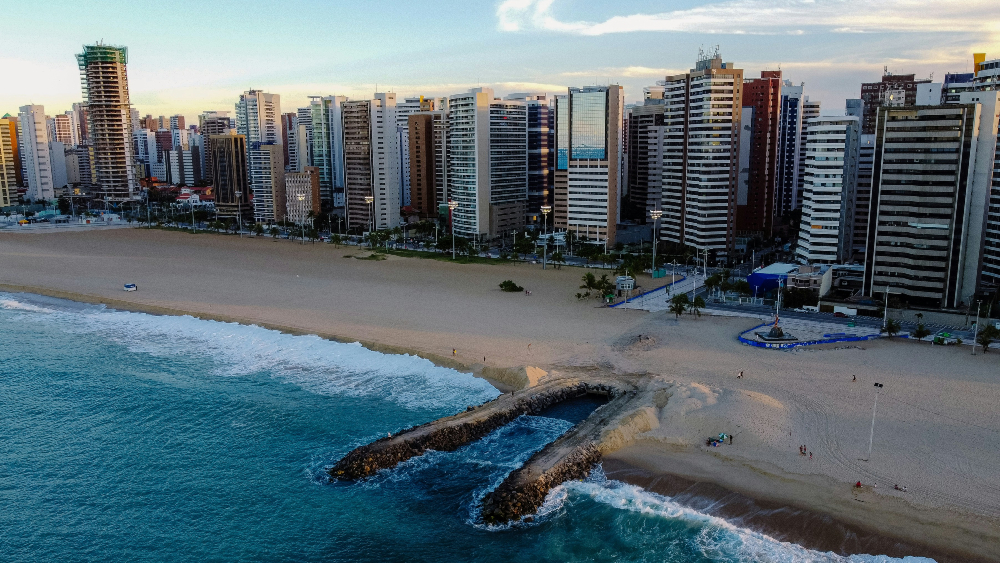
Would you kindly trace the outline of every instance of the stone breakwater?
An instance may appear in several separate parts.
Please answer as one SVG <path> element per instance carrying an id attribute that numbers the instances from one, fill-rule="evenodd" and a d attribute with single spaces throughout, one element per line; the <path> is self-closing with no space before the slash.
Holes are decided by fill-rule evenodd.
<path id="1" fill-rule="evenodd" d="M 599 408 L 586 419 L 565 434 L 536 453 L 520 468 L 511 473 L 498 487 L 483 498 L 480 511 L 483 521 L 488 524 L 504 524 L 511 521 L 529 518 L 542 506 L 549 491 L 567 481 L 584 479 L 601 459 L 602 453 L 608 446 L 605 442 L 605 431 L 620 424 L 622 416 L 644 399 L 633 390 L 617 394 L 609 403 Z"/>
<path id="2" fill-rule="evenodd" d="M 389 469 L 413 457 L 421 455 L 428 450 L 453 451 L 467 444 L 480 439 L 524 414 L 530 415 L 537 414 L 556 404 L 588 393 L 605 395 L 611 398 L 619 397 L 631 391 L 631 386 L 615 382 L 601 382 L 567 378 L 553 380 L 513 394 L 506 394 L 477 407 L 470 407 L 467 411 L 406 430 L 394 436 L 389 436 L 352 450 L 328 471 L 330 478 L 340 480 L 355 480 L 371 476 L 383 469 Z M 578 426 L 585 426 L 592 416 Z"/>

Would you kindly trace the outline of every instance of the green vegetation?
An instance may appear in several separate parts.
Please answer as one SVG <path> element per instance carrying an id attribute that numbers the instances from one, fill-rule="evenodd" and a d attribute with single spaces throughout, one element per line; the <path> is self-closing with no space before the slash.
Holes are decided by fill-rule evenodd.
<path id="1" fill-rule="evenodd" d="M 582 278 L 583 284 L 579 288 L 587 290 L 585 293 L 577 293 L 577 299 L 585 299 L 591 297 L 596 291 L 596 297 L 601 298 L 608 295 L 613 295 L 616 288 L 615 283 L 609 279 L 607 273 L 598 278 L 592 273 L 587 272 Z"/>
<path id="2" fill-rule="evenodd" d="M 675 318 L 679 318 L 680 315 L 684 313 L 690 303 L 690 301 L 686 293 L 682 293 L 674 296 L 671 300 L 671 304 L 669 308 L 669 311 L 675 314 Z"/>
<path id="3" fill-rule="evenodd" d="M 922 339 L 930 335 L 931 331 L 927 329 L 923 323 L 918 323 L 916 329 L 912 332 L 912 336 L 918 339 Z"/>
<path id="4" fill-rule="evenodd" d="M 507 292 L 518 292 L 525 291 L 523 287 L 518 285 L 511 280 L 506 280 L 498 284 L 502 291 Z"/>
<path id="5" fill-rule="evenodd" d="M 988 325 L 979 331 L 976 338 L 977 343 L 983 347 L 984 354 L 988 351 L 989 347 L 995 340 L 1000 339 L 1000 331 L 993 325 Z"/>
<path id="6" fill-rule="evenodd" d="M 893 319 L 888 319 L 884 327 L 883 328 L 883 332 L 887 333 L 888 336 L 891 337 L 899 333 L 901 329 L 900 322 Z"/>
<path id="7" fill-rule="evenodd" d="M 704 300 L 701 296 L 696 296 L 691 305 L 691 313 L 699 317 L 701 316 L 701 309 L 705 308 L 706 304 Z"/>

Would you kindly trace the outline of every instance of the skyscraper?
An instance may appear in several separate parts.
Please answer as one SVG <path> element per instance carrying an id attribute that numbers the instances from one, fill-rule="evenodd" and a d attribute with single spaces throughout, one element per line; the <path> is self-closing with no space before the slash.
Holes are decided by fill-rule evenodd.
<path id="1" fill-rule="evenodd" d="M 50 139 L 70 146 L 77 144 L 72 125 L 72 121 L 69 115 L 65 114 L 58 114 L 53 117 L 53 130 L 54 134 Z"/>
<path id="2" fill-rule="evenodd" d="M 246 141 L 244 136 L 231 131 L 226 134 L 214 135 L 209 138 L 209 145 L 213 170 L 212 183 L 215 188 L 215 204 L 219 215 L 225 217 L 236 217 L 242 214 L 244 221 L 253 216 L 248 178 Z"/>
<path id="3" fill-rule="evenodd" d="M 252 200 L 254 221 L 260 223 L 272 223 L 281 219 L 285 205 L 284 198 L 285 189 L 282 145 L 274 144 L 256 144 L 248 149 L 247 154 L 250 186 L 253 196 Z"/>
<path id="4" fill-rule="evenodd" d="M 126 48 L 100 45 L 84 46 L 84 52 L 77 55 L 83 86 L 83 93 L 87 111 L 88 141 L 94 147 L 95 169 L 100 196 L 107 201 L 125 201 L 136 197 L 138 186 L 135 175 L 132 139 L 131 111 L 126 70 L 127 58 Z"/>
<path id="5" fill-rule="evenodd" d="M 861 98 L 864 104 L 864 113 L 861 125 L 861 134 L 871 134 L 875 132 L 875 121 L 880 107 L 902 107 L 916 105 L 917 85 L 931 82 L 929 79 L 916 80 L 914 74 L 904 75 L 895 75 L 886 71 L 879 82 L 867 83 L 862 83 L 861 90 Z"/>
<path id="6" fill-rule="evenodd" d="M 214 176 L 213 167 L 213 160 L 210 155 L 210 140 L 212 136 L 227 134 L 232 126 L 232 123 L 227 111 L 206 111 L 199 115 L 199 130 L 205 145 L 205 150 L 202 152 L 203 156 L 203 162 L 202 169 L 204 178 L 211 180 Z"/>
<path id="7" fill-rule="evenodd" d="M 351 227 L 362 228 L 388 229 L 399 225 L 401 203 L 400 182 L 400 160 L 395 110 L 396 98 L 395 93 L 376 93 L 371 100 L 347 101 L 342 103 L 344 145 L 345 183 L 348 222 Z M 371 205 L 365 202 L 365 197 L 373 197 Z M 314 122 L 314 145 L 317 130 Z"/>
<path id="8" fill-rule="evenodd" d="M 280 96 L 276 94 L 271 94 L 256 90 L 250 90 L 243 93 L 236 105 L 236 129 L 238 134 L 245 136 L 248 147 L 257 143 L 281 145 L 282 141 L 280 118 Z"/>
<path id="9" fill-rule="evenodd" d="M 802 100 L 801 115 L 801 126 L 799 134 L 798 167 L 798 171 L 796 179 L 796 187 L 793 196 L 792 205 L 791 209 L 799 209 L 802 205 L 802 194 L 805 188 L 805 169 L 807 134 L 807 128 L 810 121 L 820 116 L 821 108 L 821 101 L 811 101 L 807 95 Z"/>
<path id="10" fill-rule="evenodd" d="M 440 206 L 448 200 L 448 160 L 447 156 L 448 132 L 448 110 L 438 107 L 435 101 L 436 110 L 413 113 L 408 118 L 408 139 L 410 158 L 410 175 L 411 205 L 420 217 L 438 217 L 440 213 Z"/>
<path id="11" fill-rule="evenodd" d="M 875 155 L 875 135 L 869 134 L 861 134 L 859 138 L 858 166 L 854 210 L 854 225 L 852 241 L 853 247 L 853 256 L 847 259 L 862 262 L 866 248 L 869 212 L 871 202 L 872 178 Z"/>
<path id="12" fill-rule="evenodd" d="M 293 145 L 295 141 L 295 125 L 294 123 L 296 114 L 292 112 L 281 114 L 282 141 L 284 166 L 286 170 L 290 167 L 294 150 Z"/>
<path id="13" fill-rule="evenodd" d="M 310 139 L 309 157 L 308 161 L 300 163 L 300 170 L 306 166 L 312 166 L 318 169 L 322 207 L 328 209 L 336 208 L 341 201 L 345 183 L 343 166 L 344 156 L 344 139 L 342 105 L 348 98 L 342 96 L 312 96 L 306 134 Z M 300 115 L 300 127 L 302 123 Z"/>
<path id="14" fill-rule="evenodd" d="M 306 166 L 303 171 L 285 174 L 285 192 L 284 199 L 287 203 L 284 213 L 292 221 L 298 224 L 306 224 L 310 212 L 319 215 L 321 207 L 318 172 L 317 168 Z"/>
<path id="15" fill-rule="evenodd" d="M 461 236 L 472 238 L 492 238 L 523 228 L 527 201 L 527 112 L 524 102 L 497 100 L 490 88 L 475 88 L 466 93 L 449 96 L 447 147 L 449 197 L 459 205 L 451 214 L 454 231 Z"/>
<path id="16" fill-rule="evenodd" d="M 796 254 L 799 261 L 804 264 L 823 263 L 831 264 L 849 260 L 853 252 L 854 212 L 857 171 L 859 122 L 857 117 L 850 116 L 814 117 L 806 127 L 807 142 L 806 146 L 805 189 L 802 195 L 802 217 Z"/>
<path id="17" fill-rule="evenodd" d="M 749 236 L 761 236 L 765 239 L 773 238 L 773 222 L 777 213 L 775 208 L 781 122 L 782 88 L 781 70 L 775 71 L 762 71 L 760 79 L 746 79 L 743 84 L 742 130 L 740 141 L 749 149 L 746 160 L 740 166 L 746 166 L 746 176 L 741 169 L 741 180 L 737 194 L 737 232 Z"/>
<path id="18" fill-rule="evenodd" d="M 27 105 L 20 108 L 19 119 L 22 151 L 22 158 L 27 188 L 26 198 L 33 200 L 50 200 L 54 198 L 53 172 L 49 149 L 49 142 L 45 120 L 44 107 L 39 105 Z"/>
<path id="19" fill-rule="evenodd" d="M 2 118 L 0 122 L 0 207 L 12 206 L 12 201 L 16 200 L 17 178 L 16 170 L 17 165 L 15 161 L 16 137 L 12 135 L 12 130 L 8 118 Z"/>
<path id="20" fill-rule="evenodd" d="M 5 114 L 0 123 L 0 127 L 6 127 L 7 131 L 6 135 L 10 140 L 10 149 L 12 153 L 12 160 L 14 169 L 13 186 L 24 187 L 23 169 L 20 145 L 19 122 L 18 117 L 9 114 Z M 16 196 L 12 193 L 11 197 L 16 200 Z"/>
<path id="21" fill-rule="evenodd" d="M 989 91 L 990 96 L 981 95 L 977 101 L 967 98 L 961 103 L 932 106 L 879 108 L 875 124 L 876 146 L 865 267 L 864 294 L 880 295 L 887 290 L 912 305 L 937 308 L 956 308 L 969 303 L 979 288 L 985 250 L 991 244 L 986 233 L 996 149 L 998 93 Z M 986 93 L 966 92 L 963 96 Z"/>
<path id="22" fill-rule="evenodd" d="M 665 82 L 665 102 L 662 177 L 662 215 L 660 240 L 684 244 L 714 253 L 717 259 L 729 257 L 735 249 L 736 190 L 738 183 L 739 146 L 743 89 L 743 71 L 723 61 L 717 52 L 712 54 L 701 53 L 695 69 L 685 74 L 667 76 Z"/>
<path id="23" fill-rule="evenodd" d="M 644 88 L 644 104 L 626 109 L 626 122 L 627 140 L 624 147 L 625 157 L 625 174 L 628 197 L 627 202 L 623 202 L 622 217 L 644 223 L 649 215 L 649 211 L 660 207 L 660 163 L 655 157 L 658 153 L 654 147 L 652 153 L 655 160 L 651 160 L 650 141 L 662 132 L 657 129 L 662 127 L 665 108 L 662 85 Z"/>
<path id="24" fill-rule="evenodd" d="M 803 122 L 803 85 L 795 86 L 787 79 L 782 86 L 779 134 L 777 176 L 776 180 L 775 209 L 778 215 L 783 216 L 797 207 L 798 197 L 800 170 L 801 133 Z"/>

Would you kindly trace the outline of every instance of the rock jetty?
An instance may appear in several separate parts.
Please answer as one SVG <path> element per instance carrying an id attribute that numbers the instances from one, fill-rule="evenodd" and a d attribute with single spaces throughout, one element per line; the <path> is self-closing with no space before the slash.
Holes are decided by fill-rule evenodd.
<path id="1" fill-rule="evenodd" d="M 578 378 L 561 378 L 545 382 L 537 386 L 511 394 L 505 394 L 491 401 L 453 416 L 443 418 L 378 440 L 349 452 L 328 471 L 331 478 L 338 480 L 355 480 L 371 476 L 383 469 L 389 469 L 428 450 L 453 451 L 465 445 L 482 438 L 491 432 L 509 423 L 522 414 L 537 414 L 558 403 L 587 394 L 600 394 L 613 398 L 623 396 L 631 390 L 630 386 L 617 382 L 592 381 Z"/>

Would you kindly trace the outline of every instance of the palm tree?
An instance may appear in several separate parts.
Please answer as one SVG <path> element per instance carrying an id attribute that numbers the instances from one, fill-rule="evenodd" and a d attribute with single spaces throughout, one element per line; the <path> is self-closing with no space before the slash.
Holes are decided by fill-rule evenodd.
<path id="1" fill-rule="evenodd" d="M 275 226 L 272 226 L 269 231 L 269 233 L 273 238 L 276 242 L 280 234 L 280 230 Z"/>
<path id="2" fill-rule="evenodd" d="M 932 333 L 922 323 L 918 323 L 917 328 L 913 331 L 912 336 L 920 340 L 930 335 Z M 921 317 L 922 315 L 917 314 Z"/>
<path id="3" fill-rule="evenodd" d="M 683 314 L 690 302 L 690 301 L 686 293 L 682 293 L 675 296 L 671 299 L 671 303 L 669 311 L 675 313 L 675 318 L 679 318 L 680 315 Z"/>
<path id="4" fill-rule="evenodd" d="M 900 332 L 901 328 L 900 323 L 893 319 L 888 319 L 882 331 L 886 332 L 889 337 L 891 337 Z"/>
<path id="5" fill-rule="evenodd" d="M 258 223 L 254 225 L 253 234 L 256 236 L 261 236 L 264 234 L 265 230 L 263 225 L 259 223 Z"/>
<path id="6" fill-rule="evenodd" d="M 706 305 L 704 299 L 700 296 L 696 296 L 691 305 L 691 312 L 698 317 L 702 316 L 701 315 L 701 311 Z"/>

